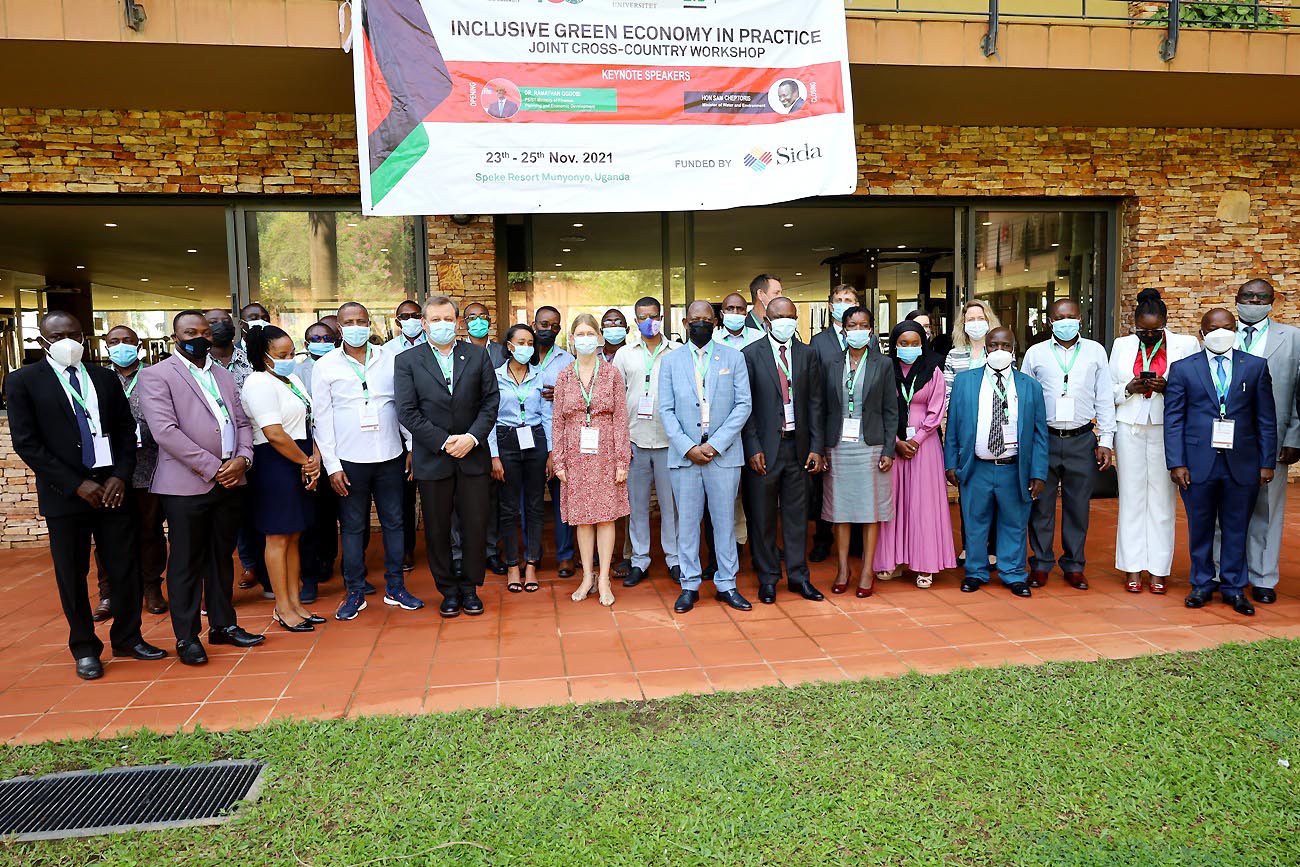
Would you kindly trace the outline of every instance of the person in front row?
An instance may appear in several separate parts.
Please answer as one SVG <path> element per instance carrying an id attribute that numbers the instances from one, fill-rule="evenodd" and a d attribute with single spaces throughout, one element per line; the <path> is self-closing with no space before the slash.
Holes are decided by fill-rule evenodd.
<path id="1" fill-rule="evenodd" d="M 142 372 L 139 387 L 145 417 L 160 451 L 150 490 L 160 497 L 169 532 L 170 550 L 167 571 L 167 586 L 178 658 L 185 665 L 202 665 L 209 661 L 200 638 L 202 608 L 207 610 L 210 643 L 248 648 L 262 643 L 266 639 L 239 628 L 233 604 L 233 553 L 244 516 L 246 472 L 254 466 L 252 428 L 246 416 L 233 375 L 210 358 L 211 328 L 202 311 L 181 311 L 172 319 L 176 354 Z"/>
<path id="2" fill-rule="evenodd" d="M 960 505 L 968 544 L 962 592 L 975 592 L 990 581 L 989 544 L 996 552 L 999 576 L 1012 594 L 1022 597 L 1031 596 L 1026 569 L 1026 548 L 1031 505 L 1043 490 L 1048 473 L 1048 428 L 1042 389 L 1034 378 L 1013 369 L 1015 338 L 1009 327 L 996 327 L 985 336 L 988 350 L 985 366 L 957 374 L 953 382 L 944 450 L 947 480 L 961 489 Z M 990 523 L 996 518 L 996 540 L 990 538 Z"/>
<path id="3" fill-rule="evenodd" d="M 1099 470 L 1104 471 L 1112 465 L 1115 424 L 1114 394 L 1106 351 L 1101 344 L 1080 336 L 1081 309 L 1077 301 L 1067 298 L 1056 300 L 1049 310 L 1052 338 L 1027 349 L 1020 369 L 1040 383 L 1049 424 L 1049 467 L 1043 494 L 1033 502 L 1030 536 L 1033 558 L 1029 587 L 1044 586 L 1056 561 L 1053 548 L 1056 531 L 1056 507 L 1058 490 L 1063 492 L 1060 565 L 1067 585 L 1079 590 L 1088 590 L 1084 569 L 1091 496 Z"/>
<path id="4" fill-rule="evenodd" d="M 561 486 L 561 512 L 565 523 L 575 529 L 583 571 L 582 581 L 571 597 L 575 602 L 584 600 L 596 588 L 601 606 L 611 606 L 615 601 L 609 581 L 614 554 L 615 521 L 630 514 L 627 481 L 631 456 L 624 380 L 615 366 L 601 363 L 599 352 L 600 332 L 595 318 L 589 314 L 579 314 L 570 329 L 570 344 L 577 356 L 574 363 L 559 372 L 554 388 L 553 441 L 551 455 L 552 469 Z M 599 553 L 598 577 L 593 557 Z"/>
<path id="5" fill-rule="evenodd" d="M 1164 595 L 1171 570 L 1174 549 L 1177 490 L 1166 470 L 1163 421 L 1168 372 L 1171 363 L 1201 353 L 1196 337 L 1174 333 L 1167 328 L 1167 309 L 1158 291 L 1149 287 L 1138 294 L 1134 315 L 1134 333 L 1115 339 L 1110 360 L 1116 408 L 1117 429 L 1115 442 L 1117 479 L 1119 488 L 1115 567 L 1126 575 L 1127 592 L 1142 593 L 1144 572 L 1148 573 L 1150 592 Z"/>
<path id="6" fill-rule="evenodd" d="M 1188 523 L 1191 564 L 1191 590 L 1185 600 L 1186 608 L 1200 608 L 1210 601 L 1216 588 L 1213 544 L 1216 528 L 1221 534 L 1217 588 L 1225 602 L 1241 615 L 1252 616 L 1256 611 L 1247 596 L 1247 548 L 1250 517 L 1262 485 L 1272 482 L 1278 453 L 1276 419 L 1271 378 L 1266 360 L 1245 351 L 1233 351 L 1237 340 L 1235 317 L 1224 308 L 1214 308 L 1203 315 L 1200 334 L 1206 350 L 1171 364 L 1165 391 L 1164 434 L 1166 463 L 1173 481 L 1180 488 Z"/>
<path id="7" fill-rule="evenodd" d="M 852 306 L 842 316 L 846 345 L 846 353 L 831 356 L 823 371 L 824 379 L 827 464 L 821 519 L 834 526 L 838 569 L 831 593 L 846 593 L 850 581 L 851 534 L 857 525 L 866 525 L 866 538 L 856 596 L 863 599 L 873 594 L 873 561 L 880 523 L 893 516 L 891 476 L 899 406 L 894 394 L 894 365 L 871 346 L 873 330 L 868 309 Z"/>
<path id="8" fill-rule="evenodd" d="M 413 442 L 412 469 L 419 488 L 425 526 L 425 540 L 430 569 L 443 600 L 439 610 L 443 618 L 481 615 L 485 608 L 477 593 L 486 572 L 486 539 L 490 508 L 491 460 L 487 439 L 496 423 L 499 397 L 495 370 L 486 349 L 456 340 L 458 309 L 452 298 L 436 294 L 427 300 L 422 312 L 430 345 L 405 351 L 395 358 L 394 386 L 399 423 L 409 431 Z M 460 576 L 452 570 L 451 522 L 453 513 L 460 519 L 464 557 Z"/>
<path id="9" fill-rule="evenodd" d="M 96 365 L 83 365 L 84 335 L 80 322 L 70 313 L 55 311 L 41 317 L 39 342 L 46 355 L 44 361 L 10 372 L 4 384 L 14 451 L 36 475 L 39 511 L 46 520 L 57 588 L 68 628 L 68 643 L 78 677 L 88 681 L 103 677 L 102 642 L 96 634 L 87 588 L 92 536 L 102 554 L 101 567 L 106 568 L 112 617 L 110 641 L 114 655 L 147 660 L 164 659 L 166 652 L 145 642 L 141 634 L 141 589 L 130 488 L 136 460 L 136 425 L 116 375 Z"/>
<path id="10" fill-rule="evenodd" d="M 718 599 L 736 610 L 747 611 L 753 607 L 736 589 L 739 566 L 733 516 L 744 458 L 741 434 L 751 410 L 750 382 L 744 357 L 739 351 L 713 341 L 715 317 L 711 302 L 696 299 L 687 307 L 684 325 L 689 343 L 665 356 L 661 364 L 659 388 L 660 415 L 669 441 L 669 463 L 674 502 L 677 510 L 677 548 L 682 575 L 681 589 L 673 611 L 686 614 L 698 601 L 703 572 L 700 560 L 700 531 L 706 505 L 712 520 L 713 548 L 719 565 L 714 579 Z"/>
<path id="11" fill-rule="evenodd" d="M 513 593 L 538 591 L 537 569 L 540 564 L 547 478 L 546 471 L 550 450 L 542 423 L 543 401 L 539 369 L 531 363 L 535 356 L 534 333 L 527 324 L 515 324 L 507 331 L 505 347 L 510 356 L 496 371 L 499 394 L 499 405 L 496 425 L 489 437 L 493 478 L 503 487 L 499 501 L 499 534 L 501 554 L 507 569 L 507 590 Z M 524 533 L 524 570 L 521 578 L 519 554 L 521 525 Z"/>
<path id="12" fill-rule="evenodd" d="M 822 472 L 824 449 L 824 387 L 822 370 L 816 351 L 795 339 L 798 326 L 798 310 L 790 299 L 776 296 L 765 306 L 769 337 L 743 349 L 753 398 L 753 410 L 743 430 L 743 441 L 748 465 L 743 476 L 746 513 L 750 522 L 752 558 L 758 575 L 760 603 L 774 604 L 782 565 L 777 549 L 778 519 L 784 541 L 784 561 L 789 590 L 815 602 L 825 597 L 812 585 L 806 559 L 809 476 Z"/>

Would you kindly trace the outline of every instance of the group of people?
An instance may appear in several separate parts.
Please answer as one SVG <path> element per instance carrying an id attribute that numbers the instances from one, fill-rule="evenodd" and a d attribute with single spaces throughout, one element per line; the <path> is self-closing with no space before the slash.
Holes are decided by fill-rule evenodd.
<path id="1" fill-rule="evenodd" d="M 405 611 L 425 606 L 407 587 L 420 502 L 428 561 L 444 618 L 484 613 L 478 591 L 488 570 L 505 577 L 509 593 L 537 592 L 549 493 L 558 576 L 580 575 L 572 600 L 614 605 L 613 579 L 635 588 L 650 572 L 652 491 L 658 506 L 663 566 L 680 589 L 673 610 L 692 611 L 709 579 L 719 602 L 739 611 L 753 609 L 738 585 L 743 545 L 748 545 L 759 603 L 774 604 L 780 589 L 815 603 L 825 598 L 810 578 L 809 563 L 838 557 L 831 593 L 870 597 L 876 582 L 906 574 L 923 589 L 942 571 L 964 564 L 963 592 L 976 592 L 996 574 L 1014 595 L 1026 597 L 1059 565 L 1069 586 L 1083 591 L 1090 500 L 1098 473 L 1115 465 L 1120 489 L 1116 562 L 1131 592 L 1165 593 L 1172 566 L 1176 493 L 1181 491 L 1191 532 L 1191 608 L 1206 604 L 1214 591 L 1242 615 L 1276 598 L 1284 489 L 1272 475 L 1300 457 L 1300 415 L 1295 408 L 1300 331 L 1271 319 L 1275 290 L 1261 279 L 1243 285 L 1235 308 L 1206 311 L 1198 339 L 1169 331 L 1165 306 L 1154 289 L 1139 294 L 1131 334 L 1117 339 L 1111 352 L 1083 335 L 1080 305 L 1064 298 L 1049 306 L 1049 338 L 1027 348 L 1018 371 L 1015 333 L 980 299 L 965 304 L 948 353 L 935 352 L 929 318 L 913 313 L 880 341 L 872 313 L 852 286 L 835 286 L 827 301 L 832 324 L 806 344 L 798 338 L 799 312 L 776 278 L 765 273 L 720 303 L 690 302 L 674 342 L 659 299 L 639 299 L 630 324 L 620 310 L 575 316 L 560 347 L 561 313 L 547 305 L 494 340 L 488 308 L 439 296 L 402 303 L 393 314 L 400 333 L 381 344 L 366 307 L 351 301 L 305 331 L 305 354 L 265 309 L 183 311 L 173 318 L 173 354 L 148 366 L 136 332 L 117 325 L 102 336 L 110 366 L 86 365 L 83 327 L 69 312 L 48 312 L 40 324 L 44 360 L 10 374 L 5 386 L 15 451 L 34 471 L 78 675 L 89 680 L 103 675 L 94 622 L 112 616 L 111 652 L 145 660 L 168 655 L 141 637 L 141 611 L 170 612 L 179 659 L 190 666 L 206 663 L 201 618 L 208 617 L 207 642 L 252 647 L 266 638 L 240 628 L 233 602 L 235 551 L 244 565 L 241 587 L 261 584 L 282 630 L 308 633 L 327 620 L 310 610 L 340 551 L 344 594 L 334 619 L 352 621 L 381 590 L 368 580 L 365 561 L 374 507 L 383 549 L 383 603 Z M 99 566 L 100 605 L 92 608 L 86 585 L 93 539 Z M 949 483 L 960 491 L 960 552 L 948 509 Z M 1055 555 L 1058 491 L 1061 499 L 1061 557 Z"/>

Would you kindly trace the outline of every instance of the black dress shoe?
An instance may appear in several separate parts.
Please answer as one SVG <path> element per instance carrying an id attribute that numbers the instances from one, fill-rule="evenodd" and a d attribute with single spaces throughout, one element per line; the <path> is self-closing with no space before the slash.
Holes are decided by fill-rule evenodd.
<path id="1" fill-rule="evenodd" d="M 680 566 L 674 566 L 669 569 L 670 576 L 676 584 L 680 585 L 682 580 L 682 574 Z"/>
<path id="2" fill-rule="evenodd" d="M 182 664 L 193 666 L 204 665 L 209 661 L 201 642 L 197 639 L 177 641 L 176 646 L 178 658 Z"/>
<path id="3" fill-rule="evenodd" d="M 1185 599 L 1185 607 L 1195 609 L 1201 608 L 1211 600 L 1212 594 L 1208 592 L 1194 590 L 1189 593 Z"/>
<path id="4" fill-rule="evenodd" d="M 145 661 L 154 661 L 163 659 L 168 655 L 166 651 L 142 640 L 129 647 L 114 647 L 112 653 L 114 657 L 127 657 Z"/>
<path id="5" fill-rule="evenodd" d="M 1255 616 L 1255 608 L 1243 593 L 1230 599 L 1223 600 L 1231 606 L 1235 612 L 1244 616 Z"/>
<path id="6" fill-rule="evenodd" d="M 460 599 L 461 607 L 465 614 L 472 616 L 478 616 L 484 614 L 484 605 L 474 589 L 470 589 L 462 592 Z"/>
<path id="7" fill-rule="evenodd" d="M 634 566 L 630 568 L 627 576 L 623 579 L 622 584 L 625 587 L 635 587 L 645 579 L 645 571 L 639 567 Z"/>
<path id="8" fill-rule="evenodd" d="M 453 618 L 459 616 L 462 610 L 462 607 L 459 595 L 453 594 L 445 597 L 440 605 L 439 610 L 440 615 L 444 618 Z"/>
<path id="9" fill-rule="evenodd" d="M 487 557 L 486 564 L 488 569 L 494 574 L 500 576 L 508 574 L 508 568 L 497 554 L 492 554 Z"/>
<path id="10" fill-rule="evenodd" d="M 825 597 L 822 593 L 809 582 L 799 584 L 793 584 L 789 585 L 789 591 L 796 593 L 806 600 L 813 601 L 823 601 Z"/>
<path id="11" fill-rule="evenodd" d="M 677 613 L 686 613 L 692 610 L 699 598 L 699 591 L 683 589 L 674 604 L 674 611 Z"/>
<path id="12" fill-rule="evenodd" d="M 751 603 L 746 599 L 735 588 L 727 591 L 718 591 L 715 598 L 736 610 L 743 611 L 751 611 L 753 607 Z"/>
<path id="13" fill-rule="evenodd" d="M 760 585 L 758 596 L 760 602 L 764 604 L 774 604 L 776 600 L 776 589 L 775 585 Z"/>
<path id="14" fill-rule="evenodd" d="M 815 543 L 809 553 L 807 558 L 809 562 L 819 563 L 824 561 L 828 558 L 830 551 L 830 544 Z"/>
<path id="15" fill-rule="evenodd" d="M 75 660 L 76 670 L 77 676 L 84 680 L 94 680 L 103 677 L 103 667 L 99 658 L 94 656 L 80 658 Z"/>
<path id="16" fill-rule="evenodd" d="M 1272 604 L 1276 602 L 1277 596 L 1275 589 L 1271 588 L 1251 586 L 1251 594 L 1255 602 L 1263 604 Z"/>
<path id="17" fill-rule="evenodd" d="M 1007 585 L 1008 590 L 1015 596 L 1027 598 L 1032 596 L 1032 592 L 1029 586 L 1026 582 L 1017 582 Z"/>
<path id="18" fill-rule="evenodd" d="M 982 586 L 980 581 L 971 577 L 965 577 L 960 586 L 961 592 L 968 593 L 976 592 L 980 590 Z"/>
<path id="19" fill-rule="evenodd" d="M 247 648 L 259 645 L 265 641 L 265 636 L 250 633 L 236 625 L 220 629 L 212 628 L 209 632 L 209 640 L 211 644 L 216 645 L 220 644 L 231 645 L 242 648 Z"/>

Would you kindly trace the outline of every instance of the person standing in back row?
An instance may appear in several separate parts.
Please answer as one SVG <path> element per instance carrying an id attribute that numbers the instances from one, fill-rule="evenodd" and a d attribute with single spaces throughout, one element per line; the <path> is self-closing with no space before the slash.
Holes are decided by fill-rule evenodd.
<path id="1" fill-rule="evenodd" d="M 419 303 L 408 299 L 399 304 L 395 311 L 395 319 L 400 331 L 383 345 L 392 357 L 417 346 L 426 345 L 428 339 L 424 327 L 422 308 Z M 410 454 L 408 449 L 407 454 L 408 469 L 404 478 L 402 508 L 403 544 L 403 570 L 408 572 L 414 569 L 414 554 L 417 538 L 417 485 L 409 470 Z M 375 592 L 373 586 L 366 582 L 366 594 Z M 369 530 L 367 526 L 366 541 Z"/>
<path id="2" fill-rule="evenodd" d="M 535 352 L 534 359 L 542 382 L 541 393 L 546 402 L 543 408 L 543 425 L 548 443 L 554 448 L 553 416 L 554 386 L 560 371 L 573 364 L 575 357 L 555 344 L 562 328 L 559 310 L 551 306 L 543 306 L 536 309 L 533 325 Z M 553 474 L 553 459 L 548 457 L 547 471 L 549 492 L 551 496 L 558 577 L 566 578 L 574 575 L 574 531 L 563 519 L 560 506 L 560 482 Z"/>
<path id="3" fill-rule="evenodd" d="M 1066 298 L 1055 301 L 1049 310 L 1052 338 L 1028 348 L 1020 368 L 1041 384 L 1049 425 L 1049 466 L 1044 492 L 1033 502 L 1030 541 L 1033 551 L 1029 587 L 1043 587 L 1057 562 L 1053 550 L 1056 528 L 1057 491 L 1063 491 L 1060 565 L 1067 585 L 1083 591 L 1089 587 L 1084 573 L 1090 502 L 1098 470 L 1105 471 L 1112 465 L 1115 424 L 1114 395 L 1107 354 L 1101 344 L 1080 336 L 1081 309 L 1077 301 Z"/>

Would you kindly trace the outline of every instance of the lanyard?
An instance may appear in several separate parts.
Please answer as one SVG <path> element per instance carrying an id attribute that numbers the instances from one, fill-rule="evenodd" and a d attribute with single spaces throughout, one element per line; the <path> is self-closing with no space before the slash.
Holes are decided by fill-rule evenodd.
<path id="1" fill-rule="evenodd" d="M 908 389 L 905 383 L 899 383 L 899 390 L 903 397 L 906 404 L 910 406 L 916 391 L 916 385 L 914 380 L 911 390 Z"/>
<path id="2" fill-rule="evenodd" d="M 788 386 L 789 396 L 792 403 L 794 399 L 794 383 L 790 367 L 782 362 L 778 353 L 774 355 L 774 360 L 778 368 L 785 374 Z M 794 347 L 790 346 L 791 354 Z"/>
<path id="3" fill-rule="evenodd" d="M 1160 350 L 1163 344 L 1163 335 L 1152 349 L 1150 354 L 1147 353 L 1145 345 L 1139 343 L 1139 347 L 1142 357 L 1142 361 L 1143 371 L 1149 371 L 1153 360 Z"/>
<path id="4" fill-rule="evenodd" d="M 431 347 L 442 373 L 446 385 L 451 391 L 452 385 L 452 376 L 454 361 L 454 356 L 449 354 L 445 360 L 442 353 L 435 347 Z"/>
<path id="5" fill-rule="evenodd" d="M 659 346 L 651 353 L 649 353 L 645 363 L 645 382 L 648 387 L 651 382 L 651 376 L 657 357 L 665 350 L 666 342 L 661 338 Z"/>
<path id="6" fill-rule="evenodd" d="M 208 395 L 212 397 L 220 410 L 227 424 L 231 423 L 231 416 L 225 404 L 215 383 L 213 375 L 210 371 L 205 371 L 191 366 L 191 373 Z"/>
<path id="7" fill-rule="evenodd" d="M 82 395 L 72 388 L 70 382 L 62 375 L 57 376 L 65 391 L 81 408 L 87 420 L 91 435 L 97 435 L 97 420 Z M 90 382 L 84 365 L 78 364 L 77 369 L 84 389 Z"/>
<path id="8" fill-rule="evenodd" d="M 1230 381 L 1230 377 L 1223 363 L 1223 356 L 1217 356 L 1216 359 L 1215 386 L 1219 401 L 1221 418 L 1226 417 L 1226 398 L 1229 391 Z"/>
<path id="9" fill-rule="evenodd" d="M 366 370 L 368 368 L 371 358 L 371 345 L 367 342 L 365 352 L 365 359 L 364 366 L 358 363 L 350 356 L 345 351 L 344 356 L 352 370 L 361 382 L 363 394 L 363 399 L 367 404 L 370 398 Z"/>
<path id="10" fill-rule="evenodd" d="M 969 364 L 971 368 L 982 366 L 984 358 L 987 356 L 987 349 L 982 350 L 978 359 L 977 360 L 974 347 L 970 347 L 970 360 Z"/>
<path id="11" fill-rule="evenodd" d="M 855 393 L 864 376 L 866 367 L 866 352 L 859 360 L 858 366 L 854 369 L 850 369 L 850 356 L 846 351 L 845 362 L 846 375 L 844 384 L 848 397 L 848 415 L 853 418 L 855 410 Z"/>
<path id="12" fill-rule="evenodd" d="M 1000 400 L 1005 413 L 1009 408 L 1008 397 L 1006 386 L 999 386 L 997 379 L 997 372 L 991 372 L 989 379 L 991 387 Z"/>
<path id="13" fill-rule="evenodd" d="M 124 386 L 124 391 L 127 398 L 130 398 L 138 382 L 139 374 L 138 370 L 132 377 L 129 383 Z"/>
<path id="14" fill-rule="evenodd" d="M 289 389 L 303 404 L 306 410 L 307 423 L 310 428 L 312 415 L 311 412 L 311 400 L 293 384 L 292 381 L 286 379 L 282 381 Z"/>
<path id="15" fill-rule="evenodd" d="M 591 414 L 592 396 L 593 396 L 600 365 L 600 357 L 597 355 L 591 379 L 591 387 L 589 391 L 582 382 L 579 366 L 579 362 L 575 359 L 574 365 L 575 375 L 586 409 L 586 425 L 590 427 L 591 421 Z"/>
<path id="16" fill-rule="evenodd" d="M 1254 337 L 1249 342 L 1246 339 L 1244 330 L 1241 334 L 1241 348 L 1248 352 L 1253 354 L 1253 349 L 1265 335 L 1267 329 L 1268 321 L 1266 318 L 1256 329 Z"/>
<path id="17" fill-rule="evenodd" d="M 1074 348 L 1068 365 L 1062 362 L 1060 354 L 1058 351 L 1058 346 L 1054 340 L 1052 343 L 1052 355 L 1063 374 L 1062 396 L 1068 393 L 1069 375 L 1078 358 L 1082 346 L 1082 342 L 1076 343 Z"/>
<path id="18" fill-rule="evenodd" d="M 526 424 L 525 413 L 525 404 L 528 397 L 534 390 L 531 386 L 522 391 L 520 390 L 522 386 L 527 386 L 531 380 L 526 374 L 523 383 L 515 383 L 507 367 L 507 376 L 510 382 L 511 387 L 519 403 L 520 421 L 521 425 Z"/>
<path id="19" fill-rule="evenodd" d="M 548 363 L 555 350 L 556 346 L 552 346 L 543 358 L 539 366 L 539 370 L 545 370 Z"/>

